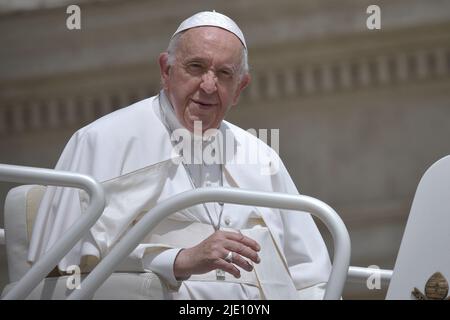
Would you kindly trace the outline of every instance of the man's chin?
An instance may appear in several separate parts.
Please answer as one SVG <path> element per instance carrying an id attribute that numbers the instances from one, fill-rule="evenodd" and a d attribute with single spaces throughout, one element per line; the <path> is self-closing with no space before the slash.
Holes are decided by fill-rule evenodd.
<path id="1" fill-rule="evenodd" d="M 194 130 L 199 133 L 200 129 L 202 133 L 210 129 L 217 129 L 218 126 L 214 126 L 214 123 L 212 123 L 206 122 L 206 126 L 205 123 L 204 125 L 205 121 L 199 120 L 195 120 L 195 122 L 190 122 L 188 126 L 185 128 L 187 129 L 191 132 L 194 132 Z"/>

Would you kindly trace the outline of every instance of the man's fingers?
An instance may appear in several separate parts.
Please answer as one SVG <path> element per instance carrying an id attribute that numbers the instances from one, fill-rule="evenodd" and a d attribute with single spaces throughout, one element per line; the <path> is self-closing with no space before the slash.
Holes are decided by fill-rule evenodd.
<path id="1" fill-rule="evenodd" d="M 247 246 L 240 242 L 238 242 L 231 240 L 226 240 L 223 245 L 228 250 L 235 253 L 234 254 L 235 256 L 240 255 L 245 257 L 251 260 L 256 263 L 260 263 L 260 259 L 256 251 Z"/>
<path id="2" fill-rule="evenodd" d="M 239 278 L 240 278 L 240 271 L 231 263 L 229 263 L 224 260 L 220 260 L 216 263 L 217 269 L 220 269 L 233 275 L 234 277 Z"/>
<path id="3" fill-rule="evenodd" d="M 223 232 L 227 239 L 233 240 L 239 242 L 256 251 L 260 251 L 260 247 L 258 243 L 254 240 L 250 238 L 243 235 L 242 233 L 223 231 Z"/>
<path id="4" fill-rule="evenodd" d="M 233 257 L 232 262 L 233 264 L 237 265 L 243 269 L 249 272 L 253 270 L 253 266 L 245 259 L 240 255 L 236 253 L 233 253 Z"/>

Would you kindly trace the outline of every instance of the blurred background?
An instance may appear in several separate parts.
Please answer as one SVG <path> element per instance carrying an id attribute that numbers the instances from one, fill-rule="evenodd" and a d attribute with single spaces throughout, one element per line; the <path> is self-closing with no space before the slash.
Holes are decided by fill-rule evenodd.
<path id="1" fill-rule="evenodd" d="M 0 0 L 0 163 L 53 168 L 68 139 L 77 129 L 103 115 L 142 99 L 157 94 L 159 90 L 158 54 L 167 47 L 169 39 L 181 21 L 198 11 L 215 10 L 228 15 L 239 24 L 247 39 L 252 82 L 228 120 L 246 129 L 280 129 L 280 154 L 301 193 L 316 197 L 328 203 L 341 215 L 349 230 L 352 242 L 352 265 L 363 266 L 375 265 L 389 269 L 393 268 L 416 187 L 422 175 L 430 165 L 450 152 L 450 1 L 442 0 L 276 0 L 209 1 L 141 0 Z M 344 299 L 384 299 L 386 290 L 369 290 L 363 285 L 349 285 L 345 288 Z M 381 7 L 381 30 L 368 30 L 366 9 L 371 3 Z M 81 30 L 68 30 L 66 7 L 77 3 L 81 9 Z M 0 248 L 0 289 L 8 282 L 5 248 Z M 3 227 L 3 202 L 8 191 L 14 184 L 0 183 L 1 227 Z M 332 248 L 328 232 L 321 228 L 331 252 Z"/>

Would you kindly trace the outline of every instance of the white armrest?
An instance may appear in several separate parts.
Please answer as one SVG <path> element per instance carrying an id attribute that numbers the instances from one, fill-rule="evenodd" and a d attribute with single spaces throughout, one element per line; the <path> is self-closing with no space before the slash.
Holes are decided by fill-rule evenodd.
<path id="1" fill-rule="evenodd" d="M 4 229 L 1 229 L 0 227 L 0 245 L 4 245 L 5 243 L 5 233 Z"/>

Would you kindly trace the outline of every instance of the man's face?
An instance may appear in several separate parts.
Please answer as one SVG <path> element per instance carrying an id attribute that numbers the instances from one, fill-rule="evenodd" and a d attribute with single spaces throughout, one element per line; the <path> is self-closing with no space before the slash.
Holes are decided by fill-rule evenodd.
<path id="1" fill-rule="evenodd" d="M 174 107 L 176 116 L 182 125 L 192 132 L 194 128 L 194 121 L 201 121 L 203 131 L 212 128 L 218 128 L 221 122 L 230 108 L 237 104 L 240 93 L 247 85 L 250 79 L 248 75 L 241 76 L 241 63 L 243 46 L 235 35 L 225 30 L 214 27 L 197 27 L 186 31 L 180 38 L 175 53 L 175 61 L 171 67 L 168 63 L 168 53 L 162 53 L 159 60 L 163 85 L 169 99 Z"/>

